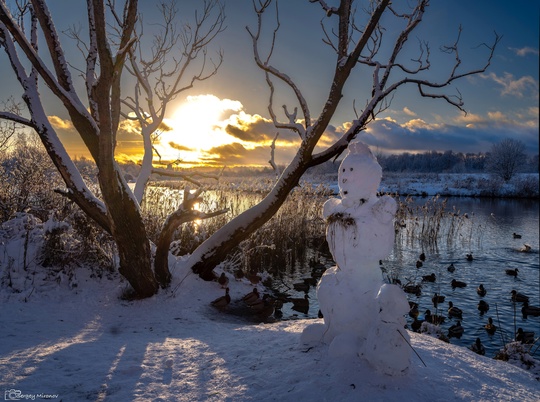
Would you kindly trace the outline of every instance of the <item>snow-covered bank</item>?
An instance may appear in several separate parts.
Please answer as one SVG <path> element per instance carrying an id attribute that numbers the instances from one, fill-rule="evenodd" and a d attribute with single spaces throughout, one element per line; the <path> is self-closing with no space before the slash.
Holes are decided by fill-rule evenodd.
<path id="1" fill-rule="evenodd" d="M 518 174 L 507 183 L 489 174 L 473 174 L 469 173 L 451 174 L 393 173 L 385 173 L 379 191 L 383 193 L 417 196 L 433 196 L 484 197 L 507 198 L 527 198 L 538 199 L 540 195 L 540 174 Z M 330 186 L 337 194 L 337 181 L 334 175 L 334 179 L 306 178 L 306 181 L 316 183 L 325 182 L 336 182 Z"/>
<path id="2" fill-rule="evenodd" d="M 384 177 L 381 190 L 384 192 L 397 193 L 402 195 L 455 196 L 484 197 L 506 197 L 529 198 L 539 198 L 539 174 L 518 174 L 507 183 L 488 174 L 389 174 Z"/>
<path id="3" fill-rule="evenodd" d="M 300 334 L 312 320 L 287 321 L 270 324 L 254 324 L 215 310 L 208 303 L 224 293 L 217 284 L 205 282 L 180 268 L 174 270 L 176 293 L 162 292 L 150 300 L 123 302 L 117 299 L 122 290 L 116 281 L 91 279 L 79 275 L 79 286 L 71 290 L 62 286 L 44 291 L 37 289 L 23 303 L 21 294 L 4 295 L 0 316 L 3 326 L 0 337 L 0 384 L 2 389 L 25 395 L 49 394 L 58 396 L 52 400 L 163 401 L 337 401 L 409 401 L 537 401 L 540 384 L 532 373 L 506 363 L 477 355 L 466 349 L 444 343 L 429 336 L 410 333 L 412 345 L 422 360 L 414 354 L 409 375 L 398 378 L 378 374 L 364 361 L 336 361 L 329 358 L 325 346 L 309 348 L 300 343 Z M 233 304 L 252 288 L 248 282 L 233 281 L 230 285 Z"/>

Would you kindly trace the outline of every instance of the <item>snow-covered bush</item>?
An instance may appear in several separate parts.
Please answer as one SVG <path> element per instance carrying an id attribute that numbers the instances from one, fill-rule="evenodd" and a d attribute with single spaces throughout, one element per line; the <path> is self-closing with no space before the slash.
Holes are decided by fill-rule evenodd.
<path id="1" fill-rule="evenodd" d="M 449 339 L 448 338 L 443 332 L 440 326 L 432 324 L 427 322 L 423 322 L 420 328 L 420 333 L 433 337 L 445 342 L 449 343 Z"/>
<path id="2" fill-rule="evenodd" d="M 516 186 L 516 194 L 521 197 L 528 198 L 538 198 L 540 190 L 539 179 L 539 175 L 524 175 L 516 178 L 515 188 Z"/>
<path id="3" fill-rule="evenodd" d="M 529 371 L 533 372 L 537 379 L 540 380 L 540 362 L 530 355 L 532 347 L 535 345 L 527 345 L 520 342 L 512 342 L 507 344 L 496 354 L 495 359 L 504 361 Z"/>
<path id="4" fill-rule="evenodd" d="M 42 146 L 34 138 L 21 137 L 9 151 L 0 156 L 0 197 L 0 222 L 4 222 L 13 217 L 19 212 L 28 211 L 43 221 L 47 219 L 50 211 L 61 207 L 68 202 L 65 198 L 55 193 L 54 189 L 63 186 L 59 175 Z"/>

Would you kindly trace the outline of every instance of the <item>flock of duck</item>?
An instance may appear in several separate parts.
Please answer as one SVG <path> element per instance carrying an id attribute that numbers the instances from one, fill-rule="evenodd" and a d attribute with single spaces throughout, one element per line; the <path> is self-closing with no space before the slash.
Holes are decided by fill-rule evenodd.
<path id="1" fill-rule="evenodd" d="M 261 295 L 259 291 L 256 287 L 250 292 L 243 296 L 238 302 L 245 307 L 241 312 L 252 316 L 258 320 L 266 321 L 272 315 L 276 318 L 281 318 L 283 314 L 282 309 L 284 303 L 292 303 L 292 309 L 302 313 L 307 314 L 309 309 L 309 299 L 308 292 L 311 286 L 316 286 L 318 280 L 324 271 L 324 265 L 320 267 L 314 267 L 311 278 L 306 278 L 301 282 L 293 284 L 294 290 L 306 292 L 304 297 L 291 297 L 286 294 L 275 295 L 265 294 Z M 232 301 L 229 292 L 229 278 L 224 272 L 217 279 L 218 284 L 225 290 L 225 295 L 213 300 L 210 304 L 217 309 L 221 311 L 228 309 Z"/>
<path id="2" fill-rule="evenodd" d="M 464 332 L 461 322 L 463 318 L 463 312 L 460 308 L 456 307 L 452 301 L 448 301 L 448 307 L 445 315 L 433 314 L 429 308 L 425 311 L 423 319 L 419 319 L 420 314 L 417 303 L 409 301 L 410 308 L 409 315 L 413 320 L 410 327 L 414 331 L 419 332 L 424 322 L 439 326 L 445 322 L 446 318 L 457 320 L 454 324 L 448 328 L 447 336 L 443 335 L 441 339 L 448 341 L 453 337 L 460 339 Z M 524 319 L 526 319 L 530 316 L 535 317 L 540 317 L 540 307 L 529 305 L 529 297 L 526 295 L 515 290 L 510 291 L 510 300 L 514 303 L 522 303 L 521 312 Z M 534 332 L 530 331 L 525 331 L 520 327 L 515 334 L 515 340 L 524 343 L 535 343 Z M 402 287 L 405 292 L 419 296 L 421 295 L 422 284 L 416 283 L 408 283 Z M 490 316 L 484 327 L 485 331 L 490 335 L 494 335 L 497 331 L 497 327 Z M 439 309 L 439 305 L 445 302 L 446 297 L 435 292 L 431 300 L 435 308 Z M 489 305 L 485 300 L 479 299 L 477 306 L 478 310 L 481 316 L 489 311 Z M 484 354 L 485 350 L 479 337 L 475 342 L 470 349 L 480 354 Z M 453 279 L 450 283 L 452 289 L 463 288 L 467 286 L 466 282 Z M 479 284 L 476 289 L 477 295 L 481 298 L 487 295 L 487 291 L 483 284 Z M 436 276 L 434 272 L 430 274 L 422 276 L 422 282 L 436 282 Z M 505 274 L 516 278 L 519 273 L 519 269 L 505 269 Z M 421 253 L 416 263 L 417 268 L 422 267 L 426 258 L 424 253 Z M 448 272 L 453 273 L 456 269 L 452 262 L 447 268 Z M 472 261 L 475 259 L 471 253 L 465 255 L 466 261 Z M 530 251 L 530 246 L 526 245 L 521 251 Z M 521 236 L 514 233 L 513 238 L 521 238 Z M 401 285 L 400 280 L 394 280 L 394 283 Z"/>
<path id="3" fill-rule="evenodd" d="M 325 270 L 325 266 L 321 264 L 312 268 L 311 278 L 304 278 L 302 282 L 294 283 L 293 288 L 297 291 L 305 292 L 304 298 L 294 298 L 286 294 L 274 295 L 265 294 L 261 295 L 256 287 L 237 302 L 245 307 L 244 311 L 260 320 L 266 320 L 272 315 L 277 318 L 281 318 L 283 314 L 281 310 L 285 303 L 292 303 L 293 310 L 307 314 L 309 309 L 309 298 L 308 293 L 311 286 L 315 286 Z M 461 322 L 464 312 L 449 300 L 445 315 L 433 314 L 429 308 L 425 311 L 423 319 L 419 319 L 420 315 L 417 303 L 409 301 L 410 307 L 409 315 L 413 320 L 410 326 L 412 330 L 418 332 L 424 322 L 439 326 L 444 323 L 447 318 L 457 321 L 448 328 L 447 337 L 441 338 L 448 341 L 452 337 L 460 339 L 464 332 Z M 540 316 L 540 307 L 530 305 L 528 296 L 513 289 L 510 294 L 510 300 L 514 303 L 522 303 L 521 312 L 524 318 Z M 218 284 L 225 290 L 225 294 L 211 302 L 212 306 L 221 311 L 228 309 L 231 302 L 229 291 L 229 278 L 223 272 L 217 280 Z M 479 284 L 475 290 L 480 298 L 477 305 L 480 315 L 487 313 L 491 307 L 483 298 L 488 293 L 483 284 Z M 515 335 L 515 340 L 525 343 L 534 343 L 534 333 L 519 328 Z M 397 278 L 394 282 L 402 287 L 405 292 L 421 296 L 422 284 L 408 283 L 404 286 Z M 439 311 L 441 304 L 445 302 L 446 296 L 435 293 L 431 299 L 434 307 Z M 498 329 L 489 316 L 484 328 L 489 335 L 494 335 Z M 484 354 L 485 350 L 478 337 L 470 349 L 480 354 Z M 453 289 L 467 287 L 467 283 L 453 278 L 450 284 Z M 438 280 L 434 272 L 430 274 L 422 276 L 422 282 L 429 282 L 433 283 Z M 426 259 L 425 253 L 421 253 L 416 263 L 416 268 L 422 268 Z M 517 277 L 520 271 L 516 269 L 506 269 L 505 273 L 510 276 Z M 452 262 L 447 268 L 448 272 L 453 273 L 457 269 Z M 475 260 L 471 252 L 464 257 L 470 262 Z M 524 251 L 530 251 L 530 246 L 525 245 Z M 513 238 L 521 238 L 515 232 Z M 323 316 L 319 312 L 319 317 Z"/>

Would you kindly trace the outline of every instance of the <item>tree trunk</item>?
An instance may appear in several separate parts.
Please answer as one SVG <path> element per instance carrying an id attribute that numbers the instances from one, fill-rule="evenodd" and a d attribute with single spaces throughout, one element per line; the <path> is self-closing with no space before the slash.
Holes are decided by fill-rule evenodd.
<path id="1" fill-rule="evenodd" d="M 145 298 L 154 295 L 158 290 L 158 284 L 152 270 L 151 255 L 151 250 L 145 227 L 138 207 L 132 195 L 121 181 L 120 173 L 114 168 L 116 176 L 113 183 L 105 181 L 105 186 L 102 185 L 103 196 L 106 201 L 108 208 L 107 212 L 111 223 L 111 232 L 118 249 L 120 264 L 119 271 L 127 280 L 133 288 L 136 298 Z M 103 179 L 100 171 L 100 184 Z"/>
<path id="2" fill-rule="evenodd" d="M 289 193 L 298 184 L 299 180 L 307 169 L 308 164 L 300 151 L 297 156 L 285 170 L 274 188 L 259 204 L 247 210 L 233 219 L 221 228 L 196 249 L 190 257 L 188 263 L 193 271 L 206 280 L 211 280 L 215 277 L 212 273 L 213 268 L 223 261 L 231 250 L 271 219 L 287 198 Z"/>

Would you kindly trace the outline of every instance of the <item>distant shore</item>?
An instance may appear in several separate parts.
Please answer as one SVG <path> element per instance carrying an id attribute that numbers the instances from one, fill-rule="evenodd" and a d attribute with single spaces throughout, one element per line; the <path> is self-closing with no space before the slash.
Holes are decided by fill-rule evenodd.
<path id="1" fill-rule="evenodd" d="M 507 198 L 539 199 L 540 187 L 539 174 L 518 174 L 507 183 L 488 174 L 478 173 L 443 174 L 415 173 L 383 173 L 383 178 L 379 191 L 383 193 L 398 194 L 404 196 L 441 196 Z M 326 183 L 333 182 L 330 186 L 337 194 L 337 177 L 326 177 Z M 324 181 L 320 178 L 312 182 Z M 307 177 L 306 181 L 313 181 Z"/>

